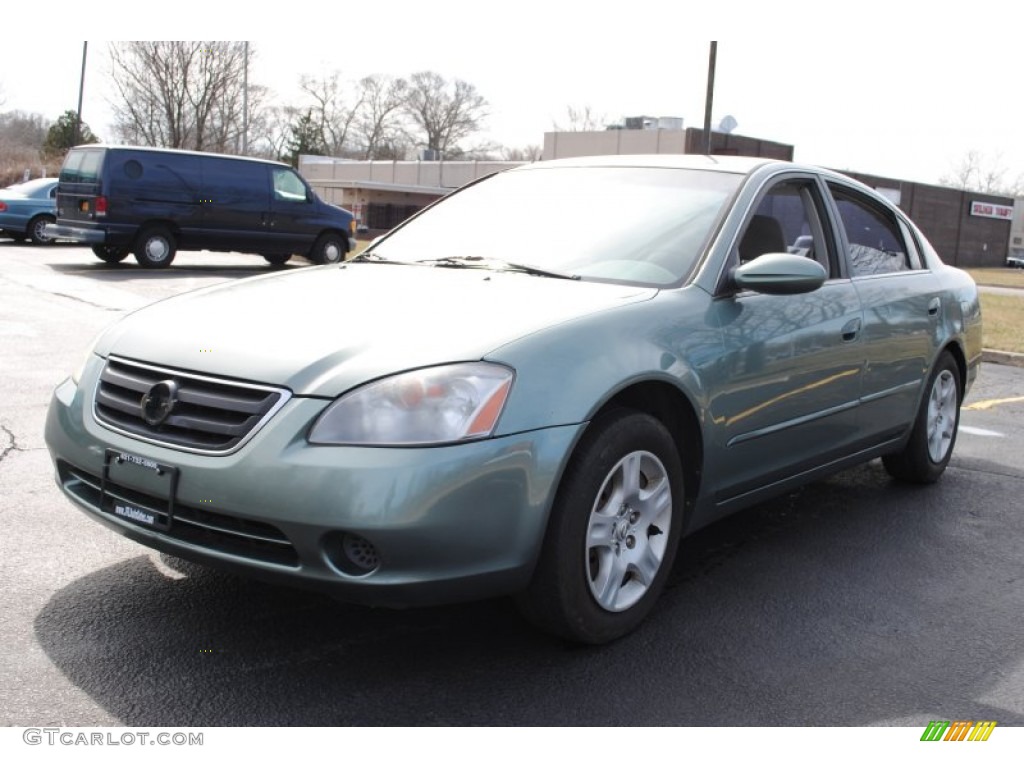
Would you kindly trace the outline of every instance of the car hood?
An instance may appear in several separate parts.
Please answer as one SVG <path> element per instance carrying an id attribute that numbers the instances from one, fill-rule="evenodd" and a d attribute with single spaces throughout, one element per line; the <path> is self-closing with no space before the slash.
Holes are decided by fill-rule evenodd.
<path id="1" fill-rule="evenodd" d="M 655 296 L 656 289 L 532 276 L 513 272 L 362 263 L 291 271 L 205 289 L 162 301 L 127 316 L 101 337 L 94 350 L 103 357 L 110 354 L 154 364 L 286 387 L 299 395 L 333 397 L 357 385 L 391 373 L 441 363 L 480 359 L 496 347 L 572 318 Z"/>

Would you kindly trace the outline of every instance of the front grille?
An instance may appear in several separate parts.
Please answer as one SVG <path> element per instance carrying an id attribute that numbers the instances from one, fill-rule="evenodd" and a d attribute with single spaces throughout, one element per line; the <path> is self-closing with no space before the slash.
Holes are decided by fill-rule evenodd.
<path id="1" fill-rule="evenodd" d="M 185 543 L 258 561 L 293 567 L 297 567 L 299 563 L 297 551 L 283 532 L 274 526 L 206 509 L 202 509 L 175 503 L 173 517 L 168 514 L 168 501 L 119 484 L 108 481 L 105 488 L 107 498 L 101 501 L 101 478 L 58 460 L 57 468 L 61 485 L 64 491 L 90 508 L 107 512 L 110 506 L 118 502 L 156 511 L 162 535 Z M 149 530 L 147 526 L 116 517 L 119 523 Z"/>
<path id="2" fill-rule="evenodd" d="M 95 393 L 94 414 L 99 422 L 119 432 L 153 443 L 177 447 L 187 451 L 206 454 L 223 454 L 236 450 L 291 397 L 288 390 L 218 379 L 110 357 L 102 372 Z M 161 424 L 152 425 L 144 418 L 142 400 L 157 384 L 169 381 L 176 387 L 176 403 Z"/>

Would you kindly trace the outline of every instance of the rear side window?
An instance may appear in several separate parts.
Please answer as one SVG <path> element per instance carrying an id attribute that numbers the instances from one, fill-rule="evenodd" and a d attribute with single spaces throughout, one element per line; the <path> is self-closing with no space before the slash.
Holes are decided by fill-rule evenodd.
<path id="1" fill-rule="evenodd" d="M 828 185 L 836 204 L 849 248 L 848 257 L 850 273 L 852 277 L 886 274 L 909 270 L 913 268 L 903 233 L 895 217 L 888 211 L 856 193 L 834 184 Z"/>
<path id="2" fill-rule="evenodd" d="M 104 149 L 84 149 L 80 150 L 72 150 L 66 158 L 59 177 L 60 183 L 98 183 L 100 175 L 100 171 L 105 153 Z"/>

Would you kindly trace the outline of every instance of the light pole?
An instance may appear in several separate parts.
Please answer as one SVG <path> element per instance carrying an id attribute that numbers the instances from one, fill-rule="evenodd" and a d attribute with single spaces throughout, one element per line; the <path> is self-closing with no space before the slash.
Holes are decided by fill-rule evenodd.
<path id="1" fill-rule="evenodd" d="M 711 119 L 717 51 L 717 41 L 711 41 L 710 46 L 706 100 L 704 122 L 705 154 L 710 155 L 712 148 Z"/>
<path id="2" fill-rule="evenodd" d="M 73 145 L 80 143 L 82 132 L 81 128 L 82 124 L 82 108 L 86 67 L 87 51 L 87 40 L 83 45 L 82 65 L 81 70 L 80 85 L 73 140 Z"/>

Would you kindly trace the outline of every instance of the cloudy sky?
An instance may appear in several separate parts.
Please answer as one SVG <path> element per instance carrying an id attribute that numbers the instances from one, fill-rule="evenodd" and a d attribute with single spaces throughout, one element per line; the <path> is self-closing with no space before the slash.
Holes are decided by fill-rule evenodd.
<path id="1" fill-rule="evenodd" d="M 159 33 L 165 38 L 252 39 L 256 58 L 251 80 L 271 87 L 280 104 L 299 102 L 298 77 L 339 71 L 351 80 L 374 73 L 402 76 L 424 68 L 473 83 L 490 104 L 483 139 L 513 147 L 543 143 L 543 134 L 565 118 L 567 106 L 587 107 L 613 121 L 627 115 L 678 116 L 690 127 L 703 125 L 709 39 L 719 39 L 714 121 L 728 114 L 738 121 L 737 133 L 794 144 L 798 161 L 934 183 L 973 149 L 1006 171 L 1007 182 L 1024 173 L 1024 99 L 1019 94 L 1019 45 L 1012 33 L 1024 20 L 1024 6 L 1003 2 L 959 4 L 947 11 L 934 4 L 869 0 L 844 5 L 815 2 L 719 2 L 713 10 L 695 10 L 690 3 L 590 0 L 586 3 L 528 0 L 505 4 L 440 0 L 423 4 L 399 0 L 355 3 L 308 1 L 298 4 L 248 4 L 245 12 L 188 0 L 160 6 L 111 0 L 85 14 L 73 11 L 77 4 L 50 0 L 46 19 L 29 10 L 7 27 L 0 50 L 0 110 L 21 109 L 53 118 L 76 105 L 83 41 L 50 37 L 56 31 L 107 38 L 136 39 Z M 109 70 L 105 40 L 90 40 L 83 117 L 100 137 L 111 138 Z"/>

